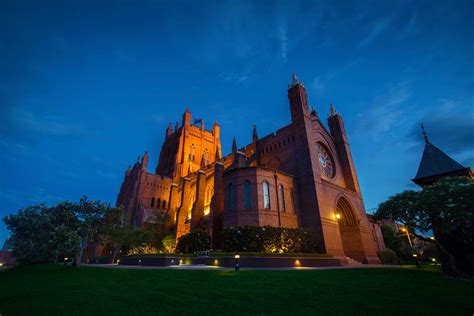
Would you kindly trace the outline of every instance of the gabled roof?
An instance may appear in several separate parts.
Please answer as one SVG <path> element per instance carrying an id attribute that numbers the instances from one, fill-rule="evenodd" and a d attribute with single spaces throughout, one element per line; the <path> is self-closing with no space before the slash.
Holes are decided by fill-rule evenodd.
<path id="1" fill-rule="evenodd" d="M 450 157 L 445 153 L 431 143 L 427 141 L 425 144 L 425 146 L 420 164 L 416 175 L 414 179 L 419 179 L 447 173 L 463 169 L 466 168 L 460 164 Z"/>

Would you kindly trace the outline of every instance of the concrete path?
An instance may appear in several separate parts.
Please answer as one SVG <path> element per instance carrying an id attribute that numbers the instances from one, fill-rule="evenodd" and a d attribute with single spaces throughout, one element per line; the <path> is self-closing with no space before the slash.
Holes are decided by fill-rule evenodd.
<path id="1" fill-rule="evenodd" d="M 234 268 L 203 265 L 182 265 L 160 266 L 127 265 L 105 264 L 83 264 L 83 266 L 88 267 L 110 268 L 121 269 L 164 269 L 187 270 L 234 270 Z M 410 265 L 393 265 L 371 264 L 358 264 L 356 265 L 333 266 L 329 267 L 295 267 L 273 268 L 249 268 L 241 267 L 240 270 L 324 270 L 347 269 L 362 269 L 385 268 L 400 268 L 415 267 Z"/>

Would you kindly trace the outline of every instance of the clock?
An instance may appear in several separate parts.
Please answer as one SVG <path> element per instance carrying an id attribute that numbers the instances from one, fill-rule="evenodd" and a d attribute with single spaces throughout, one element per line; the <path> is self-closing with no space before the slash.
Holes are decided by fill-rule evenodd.
<path id="1" fill-rule="evenodd" d="M 319 143 L 318 142 L 316 148 L 318 156 L 318 160 L 322 174 L 327 177 L 329 178 L 333 178 L 335 174 L 334 169 L 334 165 L 333 160 L 325 146 Z"/>

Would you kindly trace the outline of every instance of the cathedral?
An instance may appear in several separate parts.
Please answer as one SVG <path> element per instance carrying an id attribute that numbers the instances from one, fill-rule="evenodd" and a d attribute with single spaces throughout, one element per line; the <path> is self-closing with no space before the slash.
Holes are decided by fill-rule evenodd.
<path id="1" fill-rule="evenodd" d="M 252 141 L 244 147 L 239 147 L 234 138 L 231 153 L 223 157 L 220 139 L 220 127 L 216 121 L 210 130 L 206 129 L 202 120 L 193 121 L 189 109 L 184 112 L 181 124 L 168 125 L 155 173 L 148 172 L 149 157 L 147 153 L 127 170 L 117 198 L 117 206 L 123 206 L 126 212 L 126 223 L 135 226 L 141 226 L 159 213 L 168 215 L 167 228 L 176 234 L 176 238 L 195 230 L 206 230 L 211 237 L 213 249 L 220 249 L 222 228 L 238 225 L 269 226 L 312 229 L 321 240 L 319 252 L 329 254 L 339 258 L 348 258 L 365 263 L 379 263 L 376 233 L 366 214 L 361 192 L 342 116 L 331 106 L 327 123 L 329 130 L 323 123 L 314 109 L 310 111 L 304 86 L 294 74 L 288 89 L 288 98 L 291 115 L 291 122 L 272 133 L 260 138 L 254 125 Z"/>

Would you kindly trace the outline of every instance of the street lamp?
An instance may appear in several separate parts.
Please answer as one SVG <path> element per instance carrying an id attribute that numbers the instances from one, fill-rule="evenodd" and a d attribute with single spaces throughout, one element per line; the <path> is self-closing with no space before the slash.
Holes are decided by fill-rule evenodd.
<path id="1" fill-rule="evenodd" d="M 420 267 L 418 256 L 417 254 L 416 254 L 411 255 L 415 258 L 416 266 L 419 267 Z"/>
<path id="2" fill-rule="evenodd" d="M 403 226 L 400 230 L 405 233 L 408 239 L 410 246 L 411 247 L 413 248 L 413 245 L 411 240 L 410 235 L 408 231 L 409 230 L 404 227 Z"/>
<path id="3" fill-rule="evenodd" d="M 239 262 L 240 256 L 236 251 L 234 258 L 235 258 L 235 270 L 236 272 L 240 270 Z"/>

